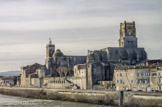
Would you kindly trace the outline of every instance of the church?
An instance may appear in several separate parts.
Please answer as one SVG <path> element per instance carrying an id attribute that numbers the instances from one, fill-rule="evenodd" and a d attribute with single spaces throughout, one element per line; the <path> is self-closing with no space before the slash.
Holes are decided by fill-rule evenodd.
<path id="1" fill-rule="evenodd" d="M 90 51 L 88 53 L 88 62 L 92 62 L 96 60 L 112 62 L 114 62 L 129 65 L 135 65 L 137 63 L 147 59 L 147 54 L 144 49 L 143 47 L 138 47 L 138 43 L 136 35 L 136 31 L 135 22 L 128 22 L 124 21 L 126 22 L 120 24 L 120 32 L 119 47 L 109 47 L 101 49 L 102 50 Z"/>
<path id="2" fill-rule="evenodd" d="M 64 53 L 59 49 L 55 49 L 55 45 L 53 44 L 51 39 L 49 40 L 49 44 L 46 45 L 46 54 L 45 65 L 43 65 L 36 63 L 32 65 L 28 65 L 21 68 L 20 86 L 23 87 L 42 87 L 47 88 L 68 89 L 104 89 L 103 84 L 109 84 L 113 85 L 112 81 L 113 79 L 114 68 L 117 66 L 128 65 L 135 65 L 141 62 L 142 61 L 147 60 L 147 54 L 143 47 L 138 47 L 138 43 L 136 35 L 136 31 L 135 22 L 129 22 L 123 21 L 125 22 L 120 24 L 120 30 L 119 47 L 108 47 L 98 50 L 96 50 L 92 51 L 88 50 L 88 55 L 86 56 L 76 56 L 64 55 Z"/>

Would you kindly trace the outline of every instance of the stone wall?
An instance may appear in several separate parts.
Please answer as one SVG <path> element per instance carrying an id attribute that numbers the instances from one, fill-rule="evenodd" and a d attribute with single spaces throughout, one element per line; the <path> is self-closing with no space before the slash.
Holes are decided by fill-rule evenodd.
<path id="1" fill-rule="evenodd" d="M 123 92 L 123 94 L 119 91 L 107 91 L 101 90 L 103 91 L 97 90 L 77 90 L 53 89 L 34 88 L 28 88 L 10 87 L 0 87 L 0 94 L 2 94 L 18 96 L 30 98 L 48 99 L 57 100 L 69 101 L 93 103 L 111 105 L 122 105 L 128 107 L 157 107 L 157 106 L 161 107 L 162 105 L 162 93 L 155 93 L 137 92 L 130 92 L 132 91 Z"/>
<path id="2" fill-rule="evenodd" d="M 105 66 L 103 63 L 99 62 L 93 62 L 95 63 L 91 63 L 87 64 L 87 88 L 89 89 L 93 89 L 93 85 L 100 84 L 97 82 L 102 81 L 109 79 L 109 73 L 108 66 Z"/>
<path id="3" fill-rule="evenodd" d="M 58 89 L 62 89 L 69 88 L 71 84 L 63 77 L 62 78 L 60 77 L 54 77 L 56 78 L 52 77 L 47 77 L 49 78 L 44 78 L 43 81 L 43 85 L 41 85 L 45 88 L 49 88 Z"/>
<path id="4" fill-rule="evenodd" d="M 30 87 L 35 87 L 40 88 L 43 82 L 43 79 L 39 78 L 31 78 L 31 82 Z"/>
<path id="5" fill-rule="evenodd" d="M 52 88 L 61 89 L 61 88 L 65 89 L 68 88 L 73 89 L 71 88 L 83 89 L 87 89 L 87 84 L 86 77 L 68 77 L 66 80 L 65 77 L 47 77 L 45 78 L 25 78 L 21 79 L 21 82 L 24 84 L 21 84 L 21 87 L 26 87 L 41 88 L 39 87 Z"/>
<path id="6" fill-rule="evenodd" d="M 19 86 L 24 87 L 30 87 L 30 78 L 21 78 L 21 85 Z"/>
<path id="7" fill-rule="evenodd" d="M 135 64 L 139 62 L 147 59 L 147 54 L 144 48 L 124 48 L 112 47 L 108 47 L 108 54 L 107 52 L 108 56 L 108 61 L 112 61 L 121 62 L 124 64 L 129 64 L 127 65 Z"/>
<path id="8" fill-rule="evenodd" d="M 55 100 L 72 101 L 76 102 L 91 103 L 99 104 L 114 105 L 119 105 L 119 96 L 120 98 L 119 92 L 101 91 L 83 90 L 74 90 L 52 89 L 33 88 L 27 88 L 5 87 L 0 87 L 0 94 L 2 94 L 18 96 L 30 98 L 46 99 Z"/>
<path id="9" fill-rule="evenodd" d="M 123 105 L 127 105 L 137 107 L 161 107 L 162 105 L 162 101 L 161 103 L 162 99 L 162 93 L 156 93 L 140 92 L 130 92 L 126 91 L 128 92 L 124 92 L 123 101 Z"/>

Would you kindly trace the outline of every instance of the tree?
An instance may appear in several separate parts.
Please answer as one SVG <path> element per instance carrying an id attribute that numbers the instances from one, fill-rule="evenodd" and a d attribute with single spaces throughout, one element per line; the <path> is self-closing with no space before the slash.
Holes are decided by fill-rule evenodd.
<path id="1" fill-rule="evenodd" d="M 68 72 L 69 72 L 73 69 L 71 67 L 65 66 L 59 66 L 57 69 L 58 74 L 59 72 L 60 77 L 66 76 L 64 77 L 67 78 Z"/>

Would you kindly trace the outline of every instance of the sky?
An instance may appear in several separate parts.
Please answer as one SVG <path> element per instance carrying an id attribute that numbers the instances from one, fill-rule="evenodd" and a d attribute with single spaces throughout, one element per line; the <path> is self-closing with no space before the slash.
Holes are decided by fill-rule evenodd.
<path id="1" fill-rule="evenodd" d="M 46 45 L 49 41 L 49 38 L 51 38 L 56 47 L 56 49 L 60 49 L 64 54 L 69 55 L 87 55 L 87 50 L 95 50 L 104 48 L 109 47 L 118 47 L 119 31 L 120 23 L 126 21 L 130 22 L 135 21 L 136 25 L 136 32 L 138 40 L 138 47 L 144 47 L 147 53 L 149 59 L 162 59 L 162 13 L 162 0 L 0 0 L 0 72 L 16 70 L 20 70 L 20 67 L 32 64 L 36 62 L 41 64 L 45 64 L 45 49 Z"/>

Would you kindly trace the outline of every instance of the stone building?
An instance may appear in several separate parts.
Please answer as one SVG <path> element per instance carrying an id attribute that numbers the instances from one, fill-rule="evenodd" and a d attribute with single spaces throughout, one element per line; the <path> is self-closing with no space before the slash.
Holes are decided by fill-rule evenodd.
<path id="1" fill-rule="evenodd" d="M 6 86 L 4 87 L 9 86 L 14 86 L 15 85 L 14 82 L 14 78 L 12 77 L 3 77 L 1 78 L 0 79 L 0 86 Z"/>
<path id="2" fill-rule="evenodd" d="M 0 77 L 0 86 L 2 86 L 3 82 L 3 77 Z"/>
<path id="3" fill-rule="evenodd" d="M 158 86 L 158 90 L 162 91 L 162 64 L 160 64 L 157 69 L 157 78 L 158 84 L 157 82 Z"/>
<path id="4" fill-rule="evenodd" d="M 46 54 L 45 65 L 38 64 L 36 63 L 32 65 L 28 65 L 21 68 L 20 86 L 23 87 L 35 87 L 56 88 L 62 88 L 89 89 L 104 89 L 109 86 L 113 87 L 114 86 L 112 81 L 113 79 L 114 69 L 116 66 L 123 65 L 134 65 L 138 63 L 147 59 L 147 54 L 144 49 L 145 48 L 139 48 L 138 46 L 136 34 L 135 22 L 125 22 L 120 24 L 120 32 L 119 47 L 110 47 L 104 48 L 99 50 L 89 51 L 87 56 L 76 56 L 64 55 L 64 53 L 59 49 L 55 49 L 55 45 L 53 44 L 52 43 L 51 39 L 49 40 L 49 44 L 46 45 Z"/>
<path id="5" fill-rule="evenodd" d="M 138 47 L 138 44 L 136 34 L 135 22 L 128 22 L 124 21 L 126 22 L 120 24 L 120 32 L 119 47 L 110 47 L 104 48 L 100 50 L 90 51 L 88 53 L 88 57 L 87 62 L 100 61 L 117 62 L 121 63 L 122 64 L 130 65 L 134 65 L 142 61 L 147 59 L 147 54 L 144 49 L 145 48 Z"/>
<path id="6" fill-rule="evenodd" d="M 113 80 L 116 85 L 116 90 L 131 90 L 136 91 L 140 90 L 145 91 L 150 91 L 150 88 L 154 86 L 152 85 L 151 84 L 151 78 L 150 76 L 152 75 L 152 71 L 157 68 L 155 67 L 144 67 L 128 66 L 123 66 L 115 68 L 114 73 L 114 80 Z"/>
<path id="7" fill-rule="evenodd" d="M 52 42 L 50 38 L 49 42 L 50 43 L 46 45 L 46 54 L 45 65 L 43 65 L 36 63 L 32 65 L 28 65 L 21 68 L 20 86 L 23 87 L 45 87 L 49 88 L 52 87 L 56 88 L 65 87 L 75 86 L 76 85 L 67 80 L 67 77 L 72 77 L 74 76 L 73 67 L 78 64 L 84 64 L 86 61 L 86 56 L 76 56 L 64 55 L 62 51 L 59 49 L 58 48 L 55 52 L 55 46 Z M 69 83 L 69 86 L 66 85 Z M 72 80 L 74 79 L 69 79 Z"/>
<path id="8" fill-rule="evenodd" d="M 98 50 L 96 50 L 92 51 L 88 50 L 87 61 L 87 65 L 92 65 L 97 62 L 102 63 L 101 65 L 102 65 L 101 70 L 97 70 L 98 75 L 101 74 L 99 78 L 98 76 L 97 78 L 98 79 L 101 77 L 104 77 L 100 80 L 97 80 L 98 81 L 112 81 L 113 79 L 114 68 L 117 66 L 126 65 L 135 65 L 140 62 L 146 60 L 147 60 L 147 54 L 144 49 L 145 48 L 138 47 L 138 44 L 136 35 L 136 31 L 135 22 L 128 22 L 124 21 L 126 22 L 120 24 L 120 32 L 119 47 L 109 47 Z M 88 79 L 89 87 L 91 87 L 91 89 L 94 84 L 97 84 L 96 81 L 96 77 L 94 76 L 89 75 L 87 79 Z M 91 73 L 94 72 L 93 69 L 95 67 L 92 67 L 92 71 L 86 71 Z M 89 82 L 92 81 L 91 83 Z M 95 73 L 94 74 L 95 76 Z"/>
<path id="9" fill-rule="evenodd" d="M 114 73 L 114 78 L 113 80 L 116 86 L 116 90 L 125 90 L 142 91 L 154 91 L 158 90 L 161 91 L 162 81 L 162 74 L 161 65 L 159 64 L 157 65 L 140 66 L 120 66 L 115 68 Z"/>

